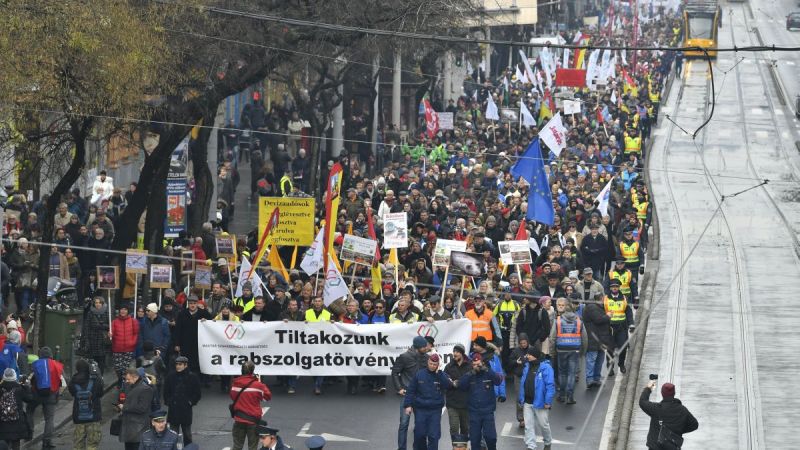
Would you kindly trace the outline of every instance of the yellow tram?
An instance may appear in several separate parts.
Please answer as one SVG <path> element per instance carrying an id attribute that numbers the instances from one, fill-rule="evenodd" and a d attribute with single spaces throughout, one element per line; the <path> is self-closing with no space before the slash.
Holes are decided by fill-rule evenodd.
<path id="1" fill-rule="evenodd" d="M 708 49 L 716 49 L 718 41 L 718 30 L 721 25 L 721 9 L 716 0 L 688 0 L 684 9 L 684 47 L 702 47 Z M 704 52 L 697 50 L 690 50 L 683 53 L 687 56 L 704 56 Z M 716 57 L 716 50 L 709 50 L 708 53 L 710 57 Z"/>

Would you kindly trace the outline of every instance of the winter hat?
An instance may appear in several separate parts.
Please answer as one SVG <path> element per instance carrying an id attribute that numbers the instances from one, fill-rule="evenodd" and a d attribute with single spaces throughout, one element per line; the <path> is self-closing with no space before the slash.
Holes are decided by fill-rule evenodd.
<path id="1" fill-rule="evenodd" d="M 18 329 L 18 325 L 16 321 L 14 320 L 12 320 L 8 322 L 7 326 L 6 326 L 8 330 L 14 330 Z"/>
<path id="2" fill-rule="evenodd" d="M 21 340 L 21 335 L 18 331 L 14 330 L 8 334 L 8 341 L 15 344 L 20 344 Z"/>
<path id="3" fill-rule="evenodd" d="M 530 342 L 527 334 L 525 333 L 520 333 L 518 336 L 518 342 L 527 341 L 525 342 Z"/>
<path id="4" fill-rule="evenodd" d="M 420 336 L 415 336 L 412 342 L 412 346 L 416 349 L 419 349 L 426 348 L 428 344 L 427 340 L 424 337 Z"/>
<path id="5" fill-rule="evenodd" d="M 487 346 L 487 342 L 486 338 L 482 336 L 478 336 L 474 341 L 474 345 L 480 346 L 482 348 L 486 348 Z"/>
<path id="6" fill-rule="evenodd" d="M 147 305 L 146 310 L 152 312 L 158 312 L 158 307 L 156 303 L 151 303 Z"/>
<path id="7" fill-rule="evenodd" d="M 674 398 L 675 394 L 675 388 L 674 384 L 670 383 L 664 383 L 662 386 L 661 390 L 661 394 L 663 398 L 667 399 L 668 398 Z"/>
<path id="8" fill-rule="evenodd" d="M 52 352 L 51 348 L 47 346 L 42 346 L 39 350 L 38 354 L 39 358 L 52 358 Z"/>
<path id="9" fill-rule="evenodd" d="M 435 354 L 430 355 L 429 360 L 429 361 L 437 363 L 441 360 L 440 359 L 439 355 L 434 353 Z"/>
<path id="10" fill-rule="evenodd" d="M 460 344 L 458 344 L 454 346 L 453 351 L 454 353 L 457 352 L 461 353 L 463 355 L 467 354 L 466 353 L 464 346 Z"/>
<path id="11" fill-rule="evenodd" d="M 549 296 L 543 296 L 539 298 L 539 303 L 542 307 L 548 300 L 552 300 L 553 299 Z"/>
<path id="12" fill-rule="evenodd" d="M 16 371 L 12 368 L 6 368 L 3 373 L 2 381 L 7 382 L 17 381 L 17 375 Z"/>

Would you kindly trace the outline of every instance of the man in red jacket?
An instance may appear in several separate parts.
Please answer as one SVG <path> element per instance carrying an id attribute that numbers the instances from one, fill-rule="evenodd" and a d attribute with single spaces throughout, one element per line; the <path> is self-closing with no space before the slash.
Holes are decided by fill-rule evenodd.
<path id="1" fill-rule="evenodd" d="M 256 450 L 259 443 L 257 428 L 261 421 L 262 415 L 261 402 L 271 400 L 271 393 L 268 387 L 259 381 L 259 377 L 254 374 L 256 365 L 251 361 L 247 361 L 242 366 L 242 375 L 234 379 L 229 394 L 233 402 L 231 406 L 234 417 L 234 425 L 232 430 L 233 440 L 232 450 L 242 450 L 246 438 L 249 450 Z"/>
<path id="2" fill-rule="evenodd" d="M 121 387 L 124 381 L 123 376 L 126 370 L 131 367 L 134 360 L 134 352 L 137 346 L 139 331 L 139 323 L 133 316 L 129 315 L 130 309 L 128 303 L 122 303 L 119 308 L 119 315 L 113 320 L 109 334 L 112 344 L 113 362 L 115 371 L 118 377 L 118 386 Z"/>

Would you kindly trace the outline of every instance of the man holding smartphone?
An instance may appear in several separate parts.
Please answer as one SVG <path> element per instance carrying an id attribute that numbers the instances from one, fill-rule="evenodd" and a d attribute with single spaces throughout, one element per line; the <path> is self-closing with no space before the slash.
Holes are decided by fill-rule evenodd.
<path id="1" fill-rule="evenodd" d="M 699 425 L 696 419 L 682 403 L 675 396 L 675 386 L 671 383 L 664 383 L 661 388 L 662 401 L 657 403 L 649 401 L 651 393 L 657 385 L 657 375 L 651 374 L 649 382 L 642 392 L 639 402 L 640 407 L 651 419 L 646 445 L 650 449 L 656 450 L 664 448 L 680 448 L 683 442 L 682 435 L 697 430 Z"/>

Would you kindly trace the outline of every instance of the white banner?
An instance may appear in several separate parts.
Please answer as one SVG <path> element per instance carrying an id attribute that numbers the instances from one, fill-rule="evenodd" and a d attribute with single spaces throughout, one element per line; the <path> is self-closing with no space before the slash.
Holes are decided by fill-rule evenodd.
<path id="1" fill-rule="evenodd" d="M 407 215 L 403 212 L 398 213 L 391 213 L 385 214 L 383 218 L 384 234 L 384 248 L 388 249 L 395 248 L 406 248 L 408 245 L 408 232 Z"/>
<path id="2" fill-rule="evenodd" d="M 533 262 L 530 251 L 528 240 L 512 240 L 510 241 L 500 241 L 499 246 L 500 258 L 504 265 L 519 264 L 532 264 Z"/>
<path id="3" fill-rule="evenodd" d="M 469 349 L 472 323 L 466 319 L 430 323 L 361 325 L 323 322 L 308 323 L 300 322 L 249 322 L 203 321 L 198 323 L 198 349 L 201 372 L 210 375 L 241 375 L 241 365 L 249 359 L 256 365 L 256 374 L 265 375 L 311 376 L 389 376 L 395 359 L 410 348 L 414 337 L 430 335 L 436 339 L 435 349 L 443 359 L 442 367 L 452 360 L 452 348 L 459 343 Z"/>
<path id="4" fill-rule="evenodd" d="M 462 241 L 441 239 L 437 239 L 433 254 L 432 261 L 433 266 L 438 267 L 447 267 L 449 264 L 451 250 L 466 252 L 466 241 Z"/>

